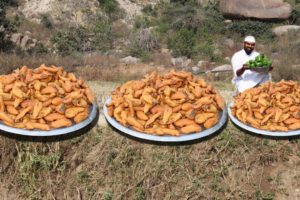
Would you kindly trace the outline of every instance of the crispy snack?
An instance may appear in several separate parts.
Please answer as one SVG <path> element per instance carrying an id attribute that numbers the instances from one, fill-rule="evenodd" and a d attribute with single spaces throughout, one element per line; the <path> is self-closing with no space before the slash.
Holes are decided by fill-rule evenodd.
<path id="1" fill-rule="evenodd" d="M 85 84 L 83 80 L 79 79 L 72 73 L 65 72 L 62 67 L 51 66 L 49 67 L 43 64 L 40 67 L 33 69 L 24 66 L 7 75 L 0 75 L 0 120 L 5 124 L 13 127 L 31 130 L 50 130 L 54 128 L 58 128 L 70 126 L 74 123 L 78 123 L 86 119 L 89 115 L 89 106 L 95 102 L 95 96 L 91 89 Z"/>
<path id="2" fill-rule="evenodd" d="M 172 71 L 161 76 L 154 72 L 146 75 L 143 79 L 134 81 L 129 81 L 117 88 L 112 94 L 110 103 L 106 105 L 110 116 L 114 118 L 123 125 L 138 131 L 150 134 L 179 136 L 183 134 L 195 133 L 215 125 L 219 120 L 219 114 L 225 107 L 225 101 L 215 89 L 203 80 L 195 77 L 190 73 L 182 71 Z"/>
<path id="3" fill-rule="evenodd" d="M 296 130 L 300 129 L 300 114 L 300 86 L 298 82 L 292 81 L 288 81 L 282 80 L 281 82 L 275 83 L 268 82 L 258 87 L 247 90 L 235 97 L 234 102 L 234 106 L 231 108 L 232 114 L 244 123 L 246 123 L 258 129 L 273 131 L 283 131 Z"/>

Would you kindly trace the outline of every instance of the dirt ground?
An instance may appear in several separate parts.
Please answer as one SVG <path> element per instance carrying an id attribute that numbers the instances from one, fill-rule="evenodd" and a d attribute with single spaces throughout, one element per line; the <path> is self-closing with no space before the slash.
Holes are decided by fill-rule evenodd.
<path id="1" fill-rule="evenodd" d="M 300 199 L 300 139 L 280 140 L 262 138 L 251 135 L 237 128 L 229 121 L 225 129 L 213 137 L 193 144 L 167 145 L 150 144 L 129 138 L 112 129 L 106 122 L 103 116 L 101 107 L 110 93 L 119 83 L 94 81 L 89 83 L 97 93 L 100 109 L 100 116 L 97 125 L 90 131 L 78 137 L 63 141 L 49 142 L 24 141 L 1 136 L 0 141 L 0 199 L 102 199 L 106 200 L 115 199 L 132 199 L 136 200 L 149 199 L 164 199 L 169 200 L 187 199 L 191 200 L 206 199 L 260 199 L 269 200 L 274 199 L 283 200 L 288 199 L 295 200 Z M 214 84 L 229 102 L 234 90 L 229 83 L 215 82 Z"/>

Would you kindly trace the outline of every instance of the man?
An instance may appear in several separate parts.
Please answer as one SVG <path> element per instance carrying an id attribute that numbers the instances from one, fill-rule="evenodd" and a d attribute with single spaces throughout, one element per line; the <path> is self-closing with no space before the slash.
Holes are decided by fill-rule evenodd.
<path id="1" fill-rule="evenodd" d="M 255 42 L 255 38 L 252 36 L 247 36 L 244 40 L 244 48 L 241 50 L 235 53 L 232 58 L 231 61 L 233 67 L 234 77 L 231 81 L 235 84 L 237 91 L 238 92 L 242 92 L 249 88 L 252 88 L 264 82 L 269 81 L 270 77 L 268 72 L 264 73 L 261 72 L 259 73 L 252 70 L 246 64 L 246 62 L 250 60 L 254 60 L 257 55 L 258 57 L 259 53 L 255 51 L 254 52 Z"/>

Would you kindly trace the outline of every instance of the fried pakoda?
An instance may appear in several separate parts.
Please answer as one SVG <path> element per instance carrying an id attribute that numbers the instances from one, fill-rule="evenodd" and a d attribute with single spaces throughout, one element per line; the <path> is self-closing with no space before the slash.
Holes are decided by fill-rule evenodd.
<path id="1" fill-rule="evenodd" d="M 258 129 L 273 131 L 283 131 L 296 130 L 300 129 L 300 116 L 298 116 L 300 112 L 300 86 L 298 82 L 294 81 L 288 81 L 282 80 L 281 82 L 275 83 L 268 82 L 263 84 L 258 87 L 249 89 L 235 97 L 234 102 L 234 106 L 231 108 L 232 114 L 244 123 L 246 123 Z"/>
<path id="2" fill-rule="evenodd" d="M 225 107 L 225 101 L 217 91 L 203 80 L 195 77 L 190 73 L 182 71 L 173 71 L 161 76 L 154 72 L 146 75 L 143 79 L 134 81 L 128 81 L 113 91 L 111 97 L 111 102 L 106 105 L 109 115 L 114 118 L 120 123 L 126 127 L 130 127 L 138 131 L 150 134 L 179 136 L 185 134 L 199 132 L 203 129 L 210 128 L 218 123 L 220 114 Z M 126 111 L 123 115 L 121 111 Z"/>
<path id="3" fill-rule="evenodd" d="M 78 123 L 88 118 L 90 105 L 94 103 L 95 97 L 91 89 L 81 79 L 77 79 L 74 74 L 65 72 L 62 67 L 51 66 L 49 67 L 43 64 L 40 67 L 33 69 L 24 66 L 7 75 L 0 75 L 0 120 L 5 124 L 14 127 L 32 130 L 34 129 L 47 131 L 56 128 L 70 126 L 74 123 Z"/>

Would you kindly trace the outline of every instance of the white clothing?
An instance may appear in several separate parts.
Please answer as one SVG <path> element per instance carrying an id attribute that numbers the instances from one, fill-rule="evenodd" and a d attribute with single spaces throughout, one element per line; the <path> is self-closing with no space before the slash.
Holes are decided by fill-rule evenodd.
<path id="1" fill-rule="evenodd" d="M 232 83 L 236 85 L 238 92 L 242 92 L 257 85 L 267 81 L 270 79 L 269 73 L 260 73 L 249 70 L 245 70 L 243 74 L 241 76 L 237 76 L 236 73 L 239 69 L 241 69 L 246 62 L 250 60 L 254 60 L 257 55 L 258 57 L 259 53 L 255 51 L 254 51 L 249 55 L 246 53 L 244 49 L 242 49 L 234 54 L 231 60 L 234 76 L 232 80 Z"/>

